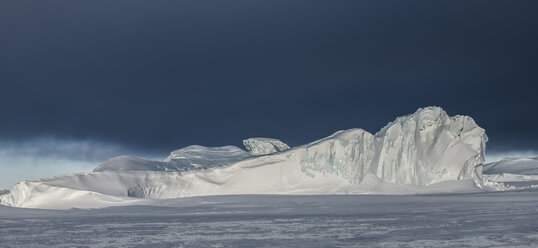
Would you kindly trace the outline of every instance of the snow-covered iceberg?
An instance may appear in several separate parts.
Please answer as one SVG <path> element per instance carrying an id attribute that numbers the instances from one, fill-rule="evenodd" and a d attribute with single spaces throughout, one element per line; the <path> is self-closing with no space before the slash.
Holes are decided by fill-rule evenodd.
<path id="1" fill-rule="evenodd" d="M 66 193 L 58 190 L 63 188 L 83 192 L 77 195 L 103 196 L 102 205 L 117 204 L 118 199 L 149 198 L 157 199 L 204 195 L 237 194 L 406 194 L 441 192 L 470 192 L 482 190 L 481 165 L 484 161 L 485 145 L 487 138 L 485 131 L 476 124 L 470 116 L 449 116 L 439 107 L 419 108 L 414 114 L 398 118 L 387 125 L 374 135 L 362 129 L 354 129 L 339 131 L 329 137 L 301 146 L 270 154 L 254 156 L 237 147 L 211 148 L 192 146 L 172 152 L 170 156 L 162 162 L 125 158 L 113 163 L 109 161 L 91 173 L 62 176 L 21 183 L 12 188 L 9 194 L 0 196 L 0 204 L 24 207 L 64 208 L 72 206 L 61 199 Z M 256 139 L 253 146 L 248 147 L 259 147 L 262 142 Z M 122 162 L 134 161 L 135 165 L 127 165 Z M 64 202 L 60 206 L 55 202 Z"/>

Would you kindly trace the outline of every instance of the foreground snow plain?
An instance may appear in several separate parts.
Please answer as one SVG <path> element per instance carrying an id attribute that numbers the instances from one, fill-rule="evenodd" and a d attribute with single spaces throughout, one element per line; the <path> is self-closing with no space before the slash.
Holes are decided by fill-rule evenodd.
<path id="1" fill-rule="evenodd" d="M 25 209 L 0 206 L 0 247 L 7 247 L 538 247 L 538 191 L 529 190 L 525 191 L 496 192 L 465 194 L 392 196 L 382 195 L 318 195 L 314 196 L 262 195 L 209 196 L 162 200 L 149 200 L 146 206 L 125 206 L 88 210 L 77 209 L 58 210 Z"/>

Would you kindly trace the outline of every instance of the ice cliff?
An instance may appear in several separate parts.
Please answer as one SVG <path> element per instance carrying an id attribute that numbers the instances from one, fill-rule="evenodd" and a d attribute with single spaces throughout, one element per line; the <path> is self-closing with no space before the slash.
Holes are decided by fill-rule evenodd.
<path id="1" fill-rule="evenodd" d="M 118 197 L 159 198 L 171 198 L 202 195 L 233 194 L 407 194 L 439 192 L 466 192 L 480 190 L 482 167 L 487 137 L 484 131 L 468 116 L 449 116 L 439 107 L 420 108 L 413 114 L 397 118 L 375 134 L 359 129 L 339 131 L 329 137 L 301 146 L 288 149 L 287 145 L 277 140 L 255 138 L 245 140 L 245 145 L 250 152 L 231 146 L 216 148 L 193 146 L 174 151 L 162 162 L 125 157 L 111 160 L 97 168 L 93 173 L 62 176 L 23 183 L 24 187 L 17 185 L 7 194 L 0 196 L 0 203 L 5 205 L 55 208 L 56 200 L 66 193 L 58 190 L 64 188 L 87 193 Z M 36 199 L 37 195 L 49 194 L 44 201 L 37 203 L 28 199 Z"/>
<path id="2" fill-rule="evenodd" d="M 360 183 L 367 174 L 372 174 L 385 182 L 397 184 L 426 185 L 448 180 L 475 179 L 479 181 L 481 174 L 480 168 L 475 168 L 484 162 L 487 138 L 484 129 L 478 127 L 471 117 L 463 116 L 450 117 L 440 107 L 430 107 L 417 110 L 414 114 L 398 118 L 387 125 L 374 135 L 361 129 L 355 129 L 338 132 L 326 138 L 302 147 L 304 151 L 300 159 L 300 163 L 305 173 L 320 172 L 327 174 L 338 174 L 354 183 Z"/>

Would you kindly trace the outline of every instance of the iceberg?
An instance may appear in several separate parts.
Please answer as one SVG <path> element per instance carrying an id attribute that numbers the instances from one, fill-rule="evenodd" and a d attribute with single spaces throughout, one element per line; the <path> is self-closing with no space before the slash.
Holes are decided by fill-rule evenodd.
<path id="1" fill-rule="evenodd" d="M 13 187 L 8 194 L 0 195 L 0 204 L 20 207 L 67 208 L 75 204 L 62 198 L 68 193 L 72 197 L 99 199 L 103 206 L 118 204 L 142 198 L 161 199 L 208 195 L 241 194 L 403 194 L 473 192 L 483 191 L 482 174 L 487 138 L 485 130 L 479 127 L 470 116 L 451 116 L 439 107 L 420 108 L 413 114 L 397 118 L 374 134 L 361 129 L 352 129 L 339 131 L 325 138 L 300 146 L 288 149 L 287 145 L 275 139 L 256 138 L 244 140 L 248 152 L 233 146 L 211 148 L 200 146 L 191 146 L 174 151 L 163 161 L 154 161 L 125 157 L 113 159 L 98 167 L 94 172 L 56 177 L 21 183 Z"/>

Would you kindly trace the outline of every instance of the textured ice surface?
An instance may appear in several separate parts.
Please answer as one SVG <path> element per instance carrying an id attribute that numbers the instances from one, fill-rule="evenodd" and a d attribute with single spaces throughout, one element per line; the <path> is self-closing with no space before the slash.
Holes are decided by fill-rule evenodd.
<path id="1" fill-rule="evenodd" d="M 193 145 L 187 147 L 173 151 L 164 161 L 155 161 L 127 156 L 121 156 L 113 158 L 94 169 L 94 172 L 111 171 L 185 171 L 195 169 L 205 169 L 215 167 L 220 167 L 232 164 L 252 156 L 249 153 L 235 146 L 212 147 L 208 147 Z"/>
<path id="2" fill-rule="evenodd" d="M 484 165 L 483 174 L 500 174 L 507 173 L 511 174 L 528 175 L 538 175 L 538 157 L 530 158 L 521 157 L 519 158 L 506 158 L 500 161 L 487 164 Z"/>
<path id="3" fill-rule="evenodd" d="M 248 151 L 253 155 L 264 155 L 287 150 L 291 148 L 288 145 L 277 139 L 267 138 L 250 138 L 242 141 Z"/>
<path id="4" fill-rule="evenodd" d="M 532 188 L 538 188 L 538 158 L 529 158 L 522 157 L 518 158 L 506 158 L 500 161 L 483 165 L 483 180 L 486 187 L 490 187 L 494 190 L 518 190 Z"/>
<path id="5" fill-rule="evenodd" d="M 449 117 L 440 107 L 428 107 L 417 110 L 414 114 L 397 118 L 374 135 L 361 129 L 352 129 L 338 132 L 321 140 L 273 154 L 254 156 L 239 148 L 232 146 L 212 148 L 197 146 L 190 146 L 173 152 L 162 162 L 125 157 L 107 162 L 93 173 L 61 176 L 22 183 L 12 188 L 9 194 L 0 196 L 0 204 L 23 207 L 68 208 L 77 202 L 64 200 L 65 194 L 76 195 L 76 199 L 82 199 L 87 196 L 97 199 L 102 198 L 99 202 L 104 206 L 117 204 L 121 199 L 131 197 L 159 199 L 206 195 L 239 194 L 402 194 L 476 192 L 482 187 L 481 172 L 487 138 L 483 129 L 476 125 L 472 118 L 464 116 Z"/>
<path id="6" fill-rule="evenodd" d="M 111 171 L 161 171 L 174 170 L 173 165 L 165 162 L 148 160 L 140 158 L 129 156 L 119 156 L 110 159 L 104 163 L 98 166 L 93 170 L 94 172 Z"/>
<path id="7" fill-rule="evenodd" d="M 127 206 L 90 210 L 43 210 L 0 207 L 0 247 L 205 247 L 406 247 L 538 247 L 538 191 L 450 195 L 404 196 L 372 196 L 360 195 L 290 196 L 258 195 L 197 197 L 154 201 L 154 206 Z"/>
<path id="8" fill-rule="evenodd" d="M 250 157 L 252 156 L 246 151 L 234 146 L 212 147 L 208 147 L 193 145 L 172 152 L 164 161 L 174 164 L 179 168 L 188 170 L 197 168 L 204 169 L 215 167 L 220 167 L 232 164 Z"/>
<path id="9" fill-rule="evenodd" d="M 484 162 L 486 137 L 485 130 L 476 125 L 472 118 L 465 116 L 450 117 L 439 107 L 429 107 L 417 110 L 414 114 L 398 118 L 387 125 L 374 135 L 361 129 L 354 129 L 338 132 L 326 138 L 292 150 L 299 159 L 302 170 L 307 174 L 339 175 L 353 183 L 361 183 L 367 174 L 372 174 L 384 182 L 396 184 L 417 185 L 427 185 L 439 182 L 452 180 L 472 179 L 480 183 L 481 169 L 476 167 Z"/>
<path id="10" fill-rule="evenodd" d="M 487 141 L 485 130 L 476 125 L 473 119 L 467 116 L 459 116 L 449 117 L 440 107 L 429 107 L 417 110 L 414 114 L 398 118 L 380 130 L 375 136 L 375 147 L 376 151 L 372 163 L 372 169 L 377 176 L 388 182 L 420 185 L 424 185 L 447 180 L 472 179 L 479 180 L 482 171 L 474 169 L 485 161 L 485 145 Z"/>

